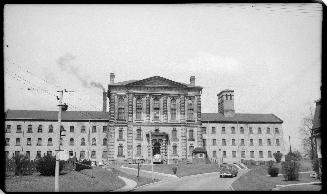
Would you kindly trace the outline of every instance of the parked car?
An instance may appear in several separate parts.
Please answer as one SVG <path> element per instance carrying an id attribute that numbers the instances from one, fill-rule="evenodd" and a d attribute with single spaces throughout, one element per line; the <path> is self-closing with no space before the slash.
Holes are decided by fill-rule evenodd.
<path id="1" fill-rule="evenodd" d="M 224 165 L 220 168 L 219 173 L 220 171 L 220 178 L 227 177 L 236 177 L 238 173 L 238 170 L 236 169 L 237 168 L 231 165 Z"/>
<path id="2" fill-rule="evenodd" d="M 153 163 L 159 164 L 157 163 L 161 164 L 163 163 L 163 162 L 162 158 L 160 154 L 155 154 L 153 158 Z"/>

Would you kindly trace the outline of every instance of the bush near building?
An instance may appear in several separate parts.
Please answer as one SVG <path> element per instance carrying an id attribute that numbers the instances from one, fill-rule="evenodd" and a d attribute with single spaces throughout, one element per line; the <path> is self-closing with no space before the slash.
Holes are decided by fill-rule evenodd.
<path id="1" fill-rule="evenodd" d="M 297 161 L 286 161 L 282 163 L 282 168 L 285 180 L 287 181 L 291 181 L 298 180 L 299 176 L 300 163 Z"/>
<path id="2" fill-rule="evenodd" d="M 273 155 L 277 163 L 280 163 L 283 156 L 283 154 L 279 152 L 275 152 L 274 154 L 273 152 Z"/>
<path id="3" fill-rule="evenodd" d="M 93 168 L 91 166 L 91 160 L 87 160 L 85 159 L 79 162 L 76 162 L 75 171 L 80 171 L 84 169 L 89 169 Z"/>
<path id="4" fill-rule="evenodd" d="M 36 168 L 38 172 L 40 172 L 41 175 L 48 176 L 53 176 L 55 175 L 56 157 L 50 155 L 46 155 L 41 158 L 37 160 L 37 163 Z M 59 170 L 59 172 L 63 169 L 64 165 L 64 161 L 60 161 Z"/>

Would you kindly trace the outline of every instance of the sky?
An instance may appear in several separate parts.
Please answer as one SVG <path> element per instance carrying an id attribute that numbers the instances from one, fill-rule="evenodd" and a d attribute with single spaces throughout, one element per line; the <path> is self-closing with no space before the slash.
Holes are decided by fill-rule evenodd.
<path id="1" fill-rule="evenodd" d="M 5 109 L 50 110 L 58 110 L 57 90 L 65 89 L 75 92 L 64 93 L 63 101 L 69 105 L 69 110 L 102 110 L 102 88 L 107 88 L 110 73 L 115 73 L 115 82 L 144 79 L 156 75 L 187 84 L 191 75 L 196 77 L 195 84 L 203 87 L 202 96 L 202 113 L 217 112 L 217 94 L 224 89 L 234 89 L 235 111 L 239 113 L 272 113 L 283 120 L 284 139 L 288 147 L 288 136 L 291 136 L 292 147 L 299 150 L 301 137 L 299 130 L 303 117 L 309 114 L 309 109 L 315 107 L 314 101 L 320 98 L 321 74 L 321 53 L 322 5 L 314 3 L 307 4 L 186 4 L 164 5 L 5 5 L 4 14 L 4 69 Z"/>

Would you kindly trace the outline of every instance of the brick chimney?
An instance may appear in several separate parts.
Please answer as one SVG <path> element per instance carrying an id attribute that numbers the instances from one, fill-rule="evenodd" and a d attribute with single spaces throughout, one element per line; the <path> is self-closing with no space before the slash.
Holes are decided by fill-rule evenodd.
<path id="1" fill-rule="evenodd" d="M 195 76 L 190 76 L 190 85 L 195 86 Z"/>
<path id="2" fill-rule="evenodd" d="M 114 73 L 110 73 L 110 84 L 114 84 L 115 74 Z"/>
<path id="3" fill-rule="evenodd" d="M 106 112 L 107 110 L 107 92 L 103 92 L 103 112 Z"/>

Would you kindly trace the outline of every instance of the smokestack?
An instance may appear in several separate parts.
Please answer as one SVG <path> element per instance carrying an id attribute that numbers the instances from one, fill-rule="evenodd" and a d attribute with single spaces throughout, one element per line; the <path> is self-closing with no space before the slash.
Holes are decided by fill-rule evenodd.
<path id="1" fill-rule="evenodd" d="M 190 76 L 190 85 L 195 86 L 195 76 Z"/>
<path id="2" fill-rule="evenodd" d="M 103 92 L 103 112 L 106 112 L 107 110 L 107 92 Z"/>
<path id="3" fill-rule="evenodd" d="M 115 74 L 114 73 L 110 73 L 110 84 L 114 84 Z"/>

